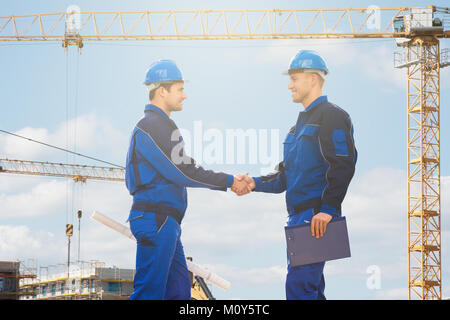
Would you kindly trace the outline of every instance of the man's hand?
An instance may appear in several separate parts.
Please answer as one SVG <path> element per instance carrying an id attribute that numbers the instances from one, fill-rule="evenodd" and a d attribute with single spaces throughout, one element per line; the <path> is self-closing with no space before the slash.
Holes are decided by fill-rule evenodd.
<path id="1" fill-rule="evenodd" d="M 311 223 L 311 233 L 314 238 L 314 235 L 317 239 L 323 236 L 326 230 L 326 228 L 327 224 L 331 221 L 332 217 L 330 214 L 319 212 L 319 213 L 313 216 Z"/>
<path id="2" fill-rule="evenodd" d="M 234 182 L 232 188 L 231 186 L 231 190 L 237 194 L 239 196 L 241 196 L 250 193 L 255 186 L 255 184 L 252 178 L 247 176 L 248 175 L 237 175 L 235 176 L 234 177 Z"/>
<path id="3" fill-rule="evenodd" d="M 255 182 L 253 178 L 248 176 L 249 175 L 246 174 L 242 175 L 237 175 L 241 177 L 246 181 L 250 188 L 250 192 L 251 191 L 256 187 Z"/>

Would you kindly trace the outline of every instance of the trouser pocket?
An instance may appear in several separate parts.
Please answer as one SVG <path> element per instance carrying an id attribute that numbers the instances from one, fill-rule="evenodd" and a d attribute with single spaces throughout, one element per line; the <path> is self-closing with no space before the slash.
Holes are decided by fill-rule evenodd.
<path id="1" fill-rule="evenodd" d="M 133 235 L 136 239 L 138 245 L 147 246 L 156 246 L 156 238 L 158 230 L 157 227 L 155 216 L 153 213 L 143 213 L 141 214 L 137 214 L 129 220 L 130 224 L 130 228 Z"/>
<path id="2" fill-rule="evenodd" d="M 304 224 L 311 223 L 313 215 L 314 215 L 314 209 L 310 208 L 296 214 L 292 215 L 290 215 L 287 222 L 287 226 L 300 225 Z"/>

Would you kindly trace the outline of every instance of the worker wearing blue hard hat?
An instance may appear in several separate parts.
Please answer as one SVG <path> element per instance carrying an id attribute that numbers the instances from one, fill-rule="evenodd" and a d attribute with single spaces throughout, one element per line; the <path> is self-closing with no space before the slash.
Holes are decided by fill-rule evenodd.
<path id="1" fill-rule="evenodd" d="M 145 85 L 150 86 L 150 90 L 156 89 L 158 86 L 158 84 L 166 82 L 168 83 L 176 81 L 180 81 L 185 82 L 181 71 L 173 60 L 158 60 L 151 65 L 146 73 L 146 77 L 144 83 Z"/>
<path id="2" fill-rule="evenodd" d="M 310 50 L 300 50 L 292 59 L 290 63 L 289 68 L 284 74 L 289 74 L 295 72 L 295 71 L 300 72 L 307 72 L 316 73 L 324 79 L 329 72 L 326 63 L 323 58 L 314 51 Z"/>
<path id="3" fill-rule="evenodd" d="M 129 299 L 135 300 L 190 299 L 191 285 L 181 238 L 181 223 L 187 207 L 187 194 L 186 187 L 206 188 L 225 191 L 229 188 L 241 192 L 249 188 L 245 181 L 240 181 L 232 175 L 204 169 L 185 153 L 183 139 L 175 123 L 170 117 L 172 112 L 181 111 L 184 101 L 187 97 L 184 90 L 184 78 L 181 71 L 173 60 L 160 60 L 153 63 L 147 71 L 144 83 L 148 87 L 150 103 L 145 106 L 144 116 L 137 124 L 132 133 L 126 160 L 126 185 L 133 198 L 133 202 L 129 216 L 130 228 L 137 242 L 136 259 L 136 273 L 134 279 L 134 290 Z"/>
<path id="4" fill-rule="evenodd" d="M 286 73 L 290 78 L 288 88 L 291 92 L 293 102 L 302 104 L 305 111 L 300 111 L 296 123 L 289 131 L 284 142 L 283 160 L 277 166 L 275 172 L 265 176 L 253 177 L 242 175 L 237 178 L 247 181 L 255 192 L 280 193 L 286 191 L 286 202 L 288 213 L 287 226 L 299 225 L 310 223 L 311 236 L 321 238 L 326 231 L 327 224 L 334 218 L 341 216 L 341 205 L 355 170 L 357 155 L 353 137 L 353 125 L 348 113 L 334 104 L 329 102 L 327 96 L 322 94 L 323 85 L 329 71 L 324 59 L 316 51 L 300 50 L 292 59 Z M 325 262 L 299 266 L 290 266 L 288 257 L 288 267 L 285 286 L 287 299 L 325 299 L 325 282 L 323 272 Z"/>

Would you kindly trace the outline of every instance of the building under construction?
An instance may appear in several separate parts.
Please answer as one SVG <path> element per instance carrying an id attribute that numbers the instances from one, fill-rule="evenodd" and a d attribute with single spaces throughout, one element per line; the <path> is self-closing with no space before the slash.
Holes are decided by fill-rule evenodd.
<path id="1" fill-rule="evenodd" d="M 93 261 L 73 263 L 69 267 L 65 264 L 54 265 L 37 268 L 35 260 L 29 260 L 26 264 L 18 261 L 11 262 L 7 261 L 0 261 L 0 299 L 17 300 L 128 300 L 133 291 L 133 282 L 135 270 L 116 267 L 106 267 L 104 262 Z M 210 300 L 214 299 L 208 287 L 202 278 L 191 274 L 191 291 L 192 299 L 199 300 Z"/>
<path id="2" fill-rule="evenodd" d="M 133 285 L 134 269 L 123 269 L 116 267 L 105 267 L 104 262 L 91 261 L 89 262 L 81 262 L 71 265 L 69 269 L 66 265 L 56 265 L 45 267 L 39 267 L 39 273 L 33 278 L 25 278 L 20 280 L 20 290 L 24 293 L 20 295 L 20 299 L 25 300 L 41 300 L 45 299 L 52 300 L 112 300 L 128 299 L 133 290 Z"/>
<path id="3" fill-rule="evenodd" d="M 20 289 L 20 280 L 36 278 L 36 274 L 28 274 L 20 269 L 21 264 L 17 261 L 12 262 L 8 261 L 0 261 L 0 300 L 18 300 L 21 295 L 25 292 Z"/>

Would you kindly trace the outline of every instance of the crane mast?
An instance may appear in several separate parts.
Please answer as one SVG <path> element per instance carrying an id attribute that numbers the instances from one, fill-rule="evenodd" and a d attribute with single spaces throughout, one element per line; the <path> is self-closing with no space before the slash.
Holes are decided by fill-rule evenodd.
<path id="1" fill-rule="evenodd" d="M 408 259 L 409 299 L 413 293 L 422 299 L 441 299 L 442 292 L 441 281 L 441 250 L 440 165 L 440 99 L 439 84 L 441 64 L 439 42 L 436 38 L 428 36 L 419 36 L 412 39 L 406 46 L 406 59 L 410 63 L 407 68 L 407 170 L 408 220 Z"/>

